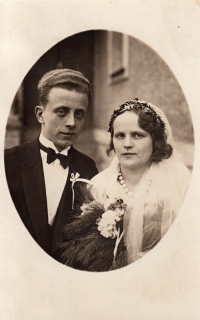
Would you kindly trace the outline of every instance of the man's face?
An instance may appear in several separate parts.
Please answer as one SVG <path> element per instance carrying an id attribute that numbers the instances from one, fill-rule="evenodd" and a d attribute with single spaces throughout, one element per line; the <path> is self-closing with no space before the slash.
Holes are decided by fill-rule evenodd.
<path id="1" fill-rule="evenodd" d="M 52 141 L 58 150 L 61 151 L 72 144 L 76 140 L 80 133 L 84 123 L 84 119 L 88 104 L 88 97 L 86 93 L 81 93 L 74 91 L 70 91 L 66 89 L 55 87 L 49 92 L 48 101 L 46 107 L 40 106 L 36 108 L 36 114 L 39 122 L 42 123 L 42 133 L 48 140 Z"/>

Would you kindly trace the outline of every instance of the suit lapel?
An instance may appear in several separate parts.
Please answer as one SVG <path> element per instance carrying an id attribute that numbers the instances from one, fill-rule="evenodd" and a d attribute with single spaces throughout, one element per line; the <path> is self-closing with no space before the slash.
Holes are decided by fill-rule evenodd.
<path id="1" fill-rule="evenodd" d="M 71 148 L 71 158 L 69 166 L 69 174 L 71 177 L 71 173 L 75 173 L 74 174 L 78 172 L 80 175 L 80 171 L 79 173 L 80 169 L 82 172 L 83 168 L 84 167 L 80 168 L 80 165 L 78 159 L 78 154 L 77 150 L 73 148 L 73 145 Z"/>
<path id="2" fill-rule="evenodd" d="M 27 149 L 27 153 L 25 161 L 22 170 L 22 178 L 27 204 L 34 228 L 37 236 L 38 242 L 46 251 L 49 251 L 49 234 L 48 223 L 47 204 L 45 186 L 44 176 L 39 146 L 39 142 L 38 138 L 28 143 Z"/>
<path id="3" fill-rule="evenodd" d="M 63 233 L 63 229 L 66 224 L 70 222 L 72 209 L 72 185 L 70 179 L 72 173 L 76 174 L 74 173 L 80 172 L 77 159 L 78 155 L 78 152 L 72 147 L 71 146 L 70 153 L 70 160 L 68 177 L 66 183 L 58 208 L 57 212 L 53 226 L 53 232 L 52 251 L 52 255 L 57 259 L 57 255 L 59 256 L 58 246 L 62 241 Z"/>

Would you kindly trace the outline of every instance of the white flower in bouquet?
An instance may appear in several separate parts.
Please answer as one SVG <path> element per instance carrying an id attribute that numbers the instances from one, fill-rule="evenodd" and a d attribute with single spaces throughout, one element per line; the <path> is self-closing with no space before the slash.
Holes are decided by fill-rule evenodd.
<path id="1" fill-rule="evenodd" d="M 124 209 L 117 208 L 115 209 L 116 215 L 115 219 L 118 221 L 120 221 L 122 216 L 124 215 L 125 211 Z"/>
<path id="2" fill-rule="evenodd" d="M 115 224 L 116 212 L 117 211 L 113 211 L 110 210 L 106 211 L 106 212 L 102 214 L 102 218 L 101 219 L 105 220 L 103 221 L 109 220 L 107 221 L 111 220 L 109 221 L 114 221 Z"/>
<path id="3" fill-rule="evenodd" d="M 117 236 L 116 222 L 115 217 L 116 219 L 116 215 L 115 211 L 114 211 L 108 210 L 110 211 L 107 211 L 103 214 L 101 219 L 97 222 L 98 226 L 98 230 L 100 231 L 101 235 L 102 235 L 107 238 L 109 237 L 114 238 Z"/>
<path id="4" fill-rule="evenodd" d="M 106 226 L 108 225 L 104 226 L 100 225 L 99 227 L 98 225 L 98 229 L 100 232 L 100 234 L 106 238 L 111 238 L 113 239 L 117 237 L 118 233 L 115 225 L 110 225 Z"/>
<path id="5" fill-rule="evenodd" d="M 124 214 L 125 211 L 123 206 L 117 204 L 114 208 L 114 210 L 109 210 L 103 213 L 101 218 L 97 219 L 98 229 L 103 236 L 107 238 L 109 237 L 114 238 L 118 237 L 119 233 L 116 223 L 119 222 Z M 113 200 L 111 200 L 110 199 L 108 208 L 109 208 L 113 207 Z M 115 205 L 116 203 L 116 202 L 114 203 Z"/>

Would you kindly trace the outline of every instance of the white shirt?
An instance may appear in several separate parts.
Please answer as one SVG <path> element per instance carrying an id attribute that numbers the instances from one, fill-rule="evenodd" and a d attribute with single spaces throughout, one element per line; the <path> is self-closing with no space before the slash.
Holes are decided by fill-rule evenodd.
<path id="1" fill-rule="evenodd" d="M 40 152 L 42 160 L 44 175 L 47 202 L 48 218 L 48 222 L 51 226 L 52 225 L 54 220 L 59 203 L 68 177 L 69 168 L 68 166 L 65 170 L 62 166 L 59 159 L 57 159 L 53 162 L 50 164 L 47 163 L 47 153 L 42 150 L 40 150 Z M 39 140 L 44 146 L 48 148 L 52 148 L 56 153 L 59 153 L 52 141 L 49 140 L 44 137 L 42 133 L 41 132 L 39 139 Z M 67 155 L 70 148 L 70 146 L 66 148 L 59 154 Z"/>

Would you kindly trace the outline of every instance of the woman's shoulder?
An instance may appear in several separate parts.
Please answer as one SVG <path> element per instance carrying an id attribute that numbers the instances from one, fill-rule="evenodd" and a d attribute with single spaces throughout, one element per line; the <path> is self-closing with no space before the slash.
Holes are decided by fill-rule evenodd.
<path id="1" fill-rule="evenodd" d="M 93 190 L 95 194 L 105 200 L 106 198 L 111 196 L 111 194 L 115 193 L 117 196 L 117 189 L 116 191 L 117 185 L 117 177 L 118 175 L 117 166 L 113 160 L 111 164 L 109 167 L 102 171 L 98 174 L 92 179 L 93 185 Z"/>
<path id="2" fill-rule="evenodd" d="M 106 182 L 109 176 L 110 168 L 111 167 L 109 167 L 105 169 L 92 178 L 92 180 L 94 183 L 103 182 L 103 181 Z"/>
<path id="3" fill-rule="evenodd" d="M 115 157 L 111 162 L 109 166 L 98 174 L 91 180 L 94 181 L 105 181 L 103 180 L 107 181 L 108 179 L 114 180 L 112 181 L 116 180 L 118 174 L 118 170 L 119 162 L 117 158 Z"/>
<path id="4" fill-rule="evenodd" d="M 184 163 L 180 162 L 170 162 L 169 160 L 168 164 L 160 167 L 161 169 L 160 173 L 163 174 L 161 173 L 165 174 L 162 176 L 165 181 L 166 188 L 170 193 L 173 189 L 175 193 L 179 193 L 180 195 L 183 193 L 185 194 L 189 186 L 191 176 L 191 172 L 190 171 Z"/>
<path id="5" fill-rule="evenodd" d="M 176 177 L 184 178 L 184 177 L 189 179 L 191 175 L 191 172 L 190 171 L 185 164 L 180 162 L 181 163 L 176 162 L 178 163 L 171 164 L 169 170 L 170 168 L 171 173 Z"/>
<path id="6" fill-rule="evenodd" d="M 91 191 L 95 199 L 98 199 L 99 202 L 103 204 L 107 197 L 107 184 L 108 178 L 107 176 L 108 172 L 107 168 L 92 178 L 91 183 L 92 181 L 92 186 Z"/>
<path id="7" fill-rule="evenodd" d="M 163 167 L 165 172 L 166 171 L 168 175 L 172 176 L 177 177 L 185 176 L 189 178 L 191 174 L 190 170 L 187 167 L 183 162 L 178 162 L 165 160 L 161 162 L 159 165 L 162 170 Z"/>

